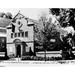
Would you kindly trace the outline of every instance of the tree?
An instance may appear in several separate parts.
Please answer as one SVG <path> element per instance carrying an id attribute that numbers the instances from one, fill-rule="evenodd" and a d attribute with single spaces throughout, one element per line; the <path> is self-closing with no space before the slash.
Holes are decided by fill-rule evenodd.
<path id="1" fill-rule="evenodd" d="M 11 19 L 12 19 L 12 14 L 9 12 L 6 13 L 6 18 Z"/>
<path id="2" fill-rule="evenodd" d="M 51 12 L 52 14 L 57 16 L 57 19 L 59 16 L 58 22 L 59 20 L 59 22 L 62 27 L 73 26 L 75 30 L 75 9 L 73 8 L 51 8 L 50 10 L 50 14 Z"/>
<path id="3" fill-rule="evenodd" d="M 72 17 L 74 20 L 74 16 L 73 15 L 75 14 L 71 11 L 75 11 L 72 9 L 61 9 L 63 8 L 58 9 L 60 8 L 56 9 L 52 8 L 54 9 L 50 9 L 50 12 L 48 16 L 46 14 L 42 14 L 39 19 L 39 25 L 37 25 L 38 30 L 37 31 L 37 36 L 41 36 L 39 37 L 43 40 L 40 41 L 42 41 L 43 49 L 45 52 L 45 59 L 46 57 L 46 51 L 49 51 L 54 50 L 54 52 L 57 48 L 57 50 L 61 50 L 62 47 L 62 50 L 67 50 L 65 49 L 64 48 L 64 42 L 61 40 L 60 35 L 64 28 L 65 27 L 69 26 L 73 26 L 71 22 Z M 39 34 L 40 31 L 41 34 Z M 73 14 L 71 14 L 72 12 Z"/>
<path id="4" fill-rule="evenodd" d="M 70 13 L 69 18 L 70 16 L 69 24 L 74 27 L 75 30 L 75 9 L 73 7 L 71 10 L 70 8 Z"/>
<path id="5" fill-rule="evenodd" d="M 47 20 L 46 16 L 47 15 L 43 13 L 39 18 L 38 22 L 34 27 L 35 34 L 35 38 L 38 42 L 39 44 L 42 43 L 43 45 L 43 40 L 44 36 L 42 32 L 44 31 L 45 25 Z"/>
<path id="6" fill-rule="evenodd" d="M 12 14 L 9 12 L 6 13 L 2 12 L 0 14 L 1 19 L 2 18 L 12 19 Z"/>
<path id="7" fill-rule="evenodd" d="M 1 18 L 3 18 L 5 14 L 4 12 L 1 12 L 0 15 Z"/>
<path id="8" fill-rule="evenodd" d="M 37 32 L 37 36 L 40 36 L 40 40 L 42 43 L 43 47 L 43 51 L 45 51 L 45 61 L 46 59 L 46 51 L 50 51 L 55 49 L 56 50 L 55 48 L 57 48 L 55 47 L 59 45 L 57 44 L 61 44 L 56 41 L 60 41 L 59 36 L 58 28 L 60 27 L 60 26 L 54 15 L 51 14 L 47 16 L 46 14 L 42 14 L 39 19 L 39 23 L 36 27 L 38 28 Z M 50 16 L 50 17 L 49 18 L 49 16 Z M 39 41 L 39 38 L 38 39 Z M 41 41 L 41 39 L 42 39 L 42 40 Z"/>
<path id="9" fill-rule="evenodd" d="M 75 9 L 71 9 L 69 8 L 65 9 L 61 8 L 55 9 L 57 8 L 54 8 L 50 9 L 50 12 L 58 18 L 59 15 L 59 19 L 57 19 L 61 27 L 61 28 L 65 29 L 63 27 L 67 28 L 68 26 L 72 26 L 71 29 L 73 27 L 75 30 L 75 25 L 74 27 L 75 23 L 75 17 L 74 19 L 75 15 Z M 70 38 L 72 42 L 73 41 L 72 38 L 74 36 L 70 37 L 69 38 L 69 34 L 73 35 L 70 33 L 65 37 L 63 39 L 63 43 L 62 41 L 63 45 L 62 56 L 66 58 L 68 58 L 66 57 L 70 58 L 72 54 L 73 57 L 72 50 L 73 50 L 71 44 L 70 46 L 70 42 L 72 44 L 70 41 L 69 44 L 67 40 Z M 61 33 L 60 30 L 59 32 Z M 66 48 L 66 49 L 65 50 L 65 48 Z"/>
<path id="10" fill-rule="evenodd" d="M 51 12 L 49 15 L 48 13 L 48 17 L 46 14 L 42 14 L 39 19 L 39 21 L 40 25 L 39 23 L 40 27 L 37 29 L 39 30 L 41 34 L 40 33 L 40 38 L 42 38 L 42 41 L 41 39 L 43 46 L 43 48 L 46 50 L 51 50 L 53 46 L 53 50 L 55 45 L 56 47 L 57 43 L 56 42 L 52 44 L 51 45 L 51 41 L 49 41 L 53 38 L 57 41 L 61 40 L 59 39 L 59 35 L 58 28 L 60 27 L 59 23 L 56 18 Z M 37 27 L 38 27 L 38 26 L 37 25 Z M 40 30 L 40 28 L 41 28 L 41 29 Z M 39 35 L 39 34 L 38 33 L 38 35 Z M 57 38 L 58 38 L 58 39 L 57 40 Z"/>

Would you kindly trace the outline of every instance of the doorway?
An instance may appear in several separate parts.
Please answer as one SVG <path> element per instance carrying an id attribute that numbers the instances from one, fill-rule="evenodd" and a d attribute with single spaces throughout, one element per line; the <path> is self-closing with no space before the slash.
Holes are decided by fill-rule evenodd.
<path id="1" fill-rule="evenodd" d="M 21 45 L 17 45 L 16 50 L 16 57 L 21 57 Z"/>

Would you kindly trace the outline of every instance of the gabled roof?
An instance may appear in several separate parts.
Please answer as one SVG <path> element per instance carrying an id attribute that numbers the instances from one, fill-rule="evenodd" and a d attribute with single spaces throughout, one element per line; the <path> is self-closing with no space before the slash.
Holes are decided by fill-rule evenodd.
<path id="1" fill-rule="evenodd" d="M 38 21 L 31 19 L 21 14 L 20 11 L 14 16 L 14 18 L 13 19 L 1 18 L 0 19 L 0 27 L 6 28 L 18 15 L 20 15 L 26 19 L 27 20 L 32 22 L 36 24 L 38 24 Z"/>
<path id="2" fill-rule="evenodd" d="M 12 18 L 14 19 L 19 15 L 25 18 L 26 19 L 27 19 L 29 18 L 25 16 L 20 13 L 20 11 Z"/>
<path id="3" fill-rule="evenodd" d="M 14 16 L 13 20 L 14 19 L 19 15 L 20 15 L 28 21 L 30 21 L 36 24 L 40 23 L 39 22 L 33 19 L 31 19 L 21 14 L 20 11 Z"/>

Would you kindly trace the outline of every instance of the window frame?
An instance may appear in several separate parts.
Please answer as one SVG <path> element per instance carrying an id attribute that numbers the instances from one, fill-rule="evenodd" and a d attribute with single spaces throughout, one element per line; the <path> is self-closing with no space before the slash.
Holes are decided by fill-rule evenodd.
<path id="1" fill-rule="evenodd" d="M 16 32 L 14 36 L 17 37 L 17 33 Z"/>
<path id="2" fill-rule="evenodd" d="M 25 31 L 25 37 L 28 37 L 28 31 Z"/>
<path id="3" fill-rule="evenodd" d="M 24 32 L 21 32 L 21 36 L 24 37 Z"/>
<path id="4" fill-rule="evenodd" d="M 11 38 L 13 38 L 13 33 L 11 33 Z"/>
<path id="5" fill-rule="evenodd" d="M 20 37 L 20 33 L 18 33 L 18 37 Z"/>

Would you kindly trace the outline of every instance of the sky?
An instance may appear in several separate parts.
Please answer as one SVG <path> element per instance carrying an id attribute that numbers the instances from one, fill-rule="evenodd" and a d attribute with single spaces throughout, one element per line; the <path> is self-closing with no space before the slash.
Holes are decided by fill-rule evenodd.
<path id="1" fill-rule="evenodd" d="M 20 13 L 27 17 L 29 17 L 29 18 L 37 20 L 38 19 L 40 14 L 44 13 L 48 14 L 49 12 L 48 13 L 49 9 L 47 8 L 2 8 L 1 10 L 0 8 L 0 12 L 6 12 L 4 13 L 11 12 L 14 17 L 19 11 L 20 9 Z"/>

